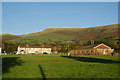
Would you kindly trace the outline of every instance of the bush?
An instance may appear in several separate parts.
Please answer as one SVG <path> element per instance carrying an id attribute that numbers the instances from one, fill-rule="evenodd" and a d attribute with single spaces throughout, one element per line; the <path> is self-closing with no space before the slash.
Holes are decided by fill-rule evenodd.
<path id="1" fill-rule="evenodd" d="M 117 53 L 116 52 L 112 52 L 111 55 L 116 55 Z"/>

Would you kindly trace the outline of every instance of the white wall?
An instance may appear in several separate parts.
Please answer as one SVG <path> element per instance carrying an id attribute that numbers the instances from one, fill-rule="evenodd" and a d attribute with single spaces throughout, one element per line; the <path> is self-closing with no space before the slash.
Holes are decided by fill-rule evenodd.
<path id="1" fill-rule="evenodd" d="M 0 56 L 1 54 L 1 46 L 0 48 Z"/>
<path id="2" fill-rule="evenodd" d="M 39 52 L 44 53 L 45 52 L 49 54 L 51 53 L 51 48 L 22 48 L 18 47 L 18 51 L 19 53 L 22 49 L 23 50 L 27 53 L 25 54 L 30 53 L 35 53 L 36 51 Z"/>

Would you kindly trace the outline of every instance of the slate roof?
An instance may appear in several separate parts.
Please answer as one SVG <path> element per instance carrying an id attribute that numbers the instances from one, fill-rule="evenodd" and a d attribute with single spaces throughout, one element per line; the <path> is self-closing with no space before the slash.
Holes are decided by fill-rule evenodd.
<path id="1" fill-rule="evenodd" d="M 90 49 L 95 47 L 96 46 L 98 45 L 86 45 L 88 46 L 83 46 L 72 49 L 75 50 L 86 49 Z"/>
<path id="2" fill-rule="evenodd" d="M 73 49 L 74 50 L 78 50 L 87 49 L 91 49 L 96 47 L 101 48 L 110 48 L 110 47 L 102 43 L 103 44 L 99 44 L 98 46 L 98 44 L 94 45 L 90 45 L 78 47 Z"/>
<path id="3" fill-rule="evenodd" d="M 20 48 L 50 48 L 52 47 L 46 46 L 20 46 Z"/>

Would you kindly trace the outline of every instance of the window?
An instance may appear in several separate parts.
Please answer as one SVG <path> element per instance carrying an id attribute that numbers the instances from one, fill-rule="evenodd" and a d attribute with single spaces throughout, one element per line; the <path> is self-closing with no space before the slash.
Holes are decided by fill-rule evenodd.
<path id="1" fill-rule="evenodd" d="M 82 53 L 82 51 L 78 52 L 81 53 Z"/>
<path id="2" fill-rule="evenodd" d="M 91 53 L 92 53 L 92 50 L 88 51 Z"/>
<path id="3" fill-rule="evenodd" d="M 77 54 L 77 50 L 75 53 Z"/>
<path id="4" fill-rule="evenodd" d="M 83 51 L 80 52 L 83 53 Z"/>

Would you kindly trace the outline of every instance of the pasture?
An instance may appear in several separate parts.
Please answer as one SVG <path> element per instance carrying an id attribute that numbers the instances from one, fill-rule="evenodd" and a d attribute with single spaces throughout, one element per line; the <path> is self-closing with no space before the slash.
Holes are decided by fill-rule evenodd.
<path id="1" fill-rule="evenodd" d="M 42 79 L 51 78 L 118 78 L 118 64 L 119 64 L 118 60 L 118 56 L 100 55 L 83 55 L 68 57 L 67 54 L 61 55 L 63 54 L 55 54 L 57 55 L 49 54 L 46 54 L 42 55 L 3 55 L 2 58 L 3 63 L 2 72 L 2 77 L 5 78 L 44 78 Z"/>

